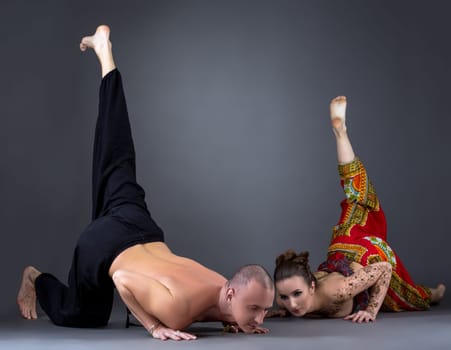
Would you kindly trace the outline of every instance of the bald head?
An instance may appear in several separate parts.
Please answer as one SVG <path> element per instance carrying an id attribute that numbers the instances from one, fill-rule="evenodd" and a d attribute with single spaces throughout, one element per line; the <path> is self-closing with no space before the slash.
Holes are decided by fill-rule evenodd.
<path id="1" fill-rule="evenodd" d="M 270 275 L 261 265 L 252 264 L 250 265 L 246 265 L 240 268 L 228 282 L 229 287 L 235 288 L 242 287 L 246 286 L 249 282 L 254 280 L 259 284 L 266 289 L 272 290 L 274 289 L 274 285 Z"/>

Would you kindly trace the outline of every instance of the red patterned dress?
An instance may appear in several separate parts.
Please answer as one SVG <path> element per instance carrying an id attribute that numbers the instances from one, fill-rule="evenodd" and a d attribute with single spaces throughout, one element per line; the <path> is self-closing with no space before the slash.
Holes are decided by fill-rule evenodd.
<path id="1" fill-rule="evenodd" d="M 333 229 L 333 233 L 330 245 L 328 249 L 328 259 L 333 260 L 335 256 L 345 255 L 350 261 L 354 261 L 364 266 L 381 261 L 387 261 L 391 263 L 393 272 L 389 288 L 383 304 L 385 310 L 396 311 L 419 310 L 425 310 L 429 308 L 431 300 L 431 293 L 429 288 L 415 284 L 401 261 L 386 241 L 387 237 L 386 230 L 386 219 L 373 186 L 361 161 L 357 157 L 353 162 L 339 166 L 340 181 L 347 198 L 341 202 L 342 211 L 339 223 Z"/>

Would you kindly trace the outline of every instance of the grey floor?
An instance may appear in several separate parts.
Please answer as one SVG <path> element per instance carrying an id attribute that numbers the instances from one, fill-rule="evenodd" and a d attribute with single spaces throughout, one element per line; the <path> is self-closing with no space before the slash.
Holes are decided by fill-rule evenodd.
<path id="1" fill-rule="evenodd" d="M 189 329 L 198 335 L 198 340 L 188 342 L 160 341 L 149 338 L 142 327 L 124 328 L 124 316 L 120 310 L 116 309 L 113 314 L 109 326 L 102 329 L 76 329 L 56 327 L 50 323 L 46 317 L 41 317 L 35 321 L 25 321 L 17 317 L 0 323 L 0 349 L 106 349 L 110 350 L 121 349 L 216 349 L 284 349 L 329 349 L 333 350 L 359 348 L 367 350 L 376 349 L 451 349 L 451 304 L 444 304 L 433 308 L 428 312 L 391 313 L 381 313 L 376 323 L 359 325 L 336 319 L 311 320 L 307 319 L 269 319 L 264 324 L 272 331 L 266 335 L 222 334 L 218 323 L 196 324 Z"/>

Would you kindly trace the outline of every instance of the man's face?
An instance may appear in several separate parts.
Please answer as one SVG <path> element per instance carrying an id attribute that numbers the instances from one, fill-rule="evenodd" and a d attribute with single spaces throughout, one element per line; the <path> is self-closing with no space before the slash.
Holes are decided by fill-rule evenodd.
<path id="1" fill-rule="evenodd" d="M 274 298 L 274 289 L 265 289 L 261 284 L 254 280 L 252 280 L 246 285 L 234 290 L 234 292 L 231 298 L 231 304 L 232 314 L 237 324 L 244 333 L 252 333 L 256 330 L 257 326 L 261 325 L 268 310 L 272 306 Z"/>

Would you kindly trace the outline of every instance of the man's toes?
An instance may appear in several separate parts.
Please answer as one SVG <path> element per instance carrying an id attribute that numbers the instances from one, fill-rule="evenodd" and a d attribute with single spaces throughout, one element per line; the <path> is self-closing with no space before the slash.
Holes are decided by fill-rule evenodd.
<path id="1" fill-rule="evenodd" d="M 37 319 L 36 305 L 33 305 L 33 307 L 31 311 L 31 318 L 33 319 Z"/>
<path id="2" fill-rule="evenodd" d="M 30 315 L 29 316 L 29 311 L 26 307 L 26 309 L 24 309 L 24 317 L 27 319 L 29 319 Z"/>
<path id="3" fill-rule="evenodd" d="M 25 309 L 23 306 L 24 305 L 19 304 L 19 309 L 22 316 L 23 317 L 25 318 L 26 314 Z"/>

